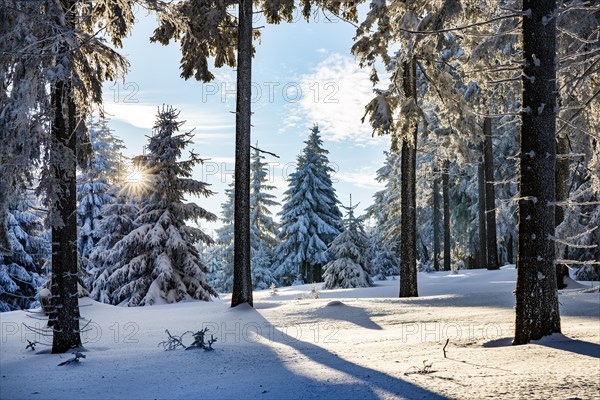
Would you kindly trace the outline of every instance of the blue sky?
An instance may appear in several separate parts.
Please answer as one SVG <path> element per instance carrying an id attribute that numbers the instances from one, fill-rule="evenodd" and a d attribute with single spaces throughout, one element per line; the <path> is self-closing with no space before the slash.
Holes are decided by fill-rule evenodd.
<path id="1" fill-rule="evenodd" d="M 256 43 L 256 55 L 253 61 L 253 120 L 252 143 L 258 142 L 260 147 L 279 155 L 281 159 L 267 158 L 272 163 L 270 181 L 279 188 L 274 193 L 280 200 L 287 187 L 284 176 L 294 170 L 294 163 L 314 122 L 319 124 L 332 167 L 337 171 L 333 177 L 338 199 L 347 205 L 350 193 L 360 212 L 371 203 L 373 193 L 383 186 L 374 180 L 375 172 L 383 163 L 383 151 L 389 148 L 389 138 L 372 138 L 370 126 L 359 121 L 371 96 L 370 70 L 361 70 L 350 51 L 356 28 L 332 16 L 327 20 L 321 12 L 308 23 L 299 18 L 293 23 L 273 26 L 258 17 L 253 26 L 263 26 L 261 42 Z M 197 168 L 194 177 L 210 183 L 217 194 L 207 199 L 189 198 L 219 216 L 224 190 L 231 181 L 234 165 L 235 117 L 231 112 L 235 109 L 235 71 L 229 68 L 212 69 L 217 80 L 206 84 L 180 78 L 179 62 L 180 56 L 178 43 L 165 46 L 148 42 L 156 23 L 155 18 L 140 11 L 131 37 L 125 40 L 121 53 L 127 56 L 131 67 L 124 81 L 105 84 L 104 107 L 111 117 L 110 126 L 127 145 L 126 156 L 140 155 L 155 120 L 157 108 L 163 104 L 171 105 L 180 110 L 180 119 L 187 121 L 182 130 L 195 130 L 194 144 L 190 147 L 201 157 L 208 159 L 204 166 Z M 221 224 L 202 224 L 210 232 Z"/>

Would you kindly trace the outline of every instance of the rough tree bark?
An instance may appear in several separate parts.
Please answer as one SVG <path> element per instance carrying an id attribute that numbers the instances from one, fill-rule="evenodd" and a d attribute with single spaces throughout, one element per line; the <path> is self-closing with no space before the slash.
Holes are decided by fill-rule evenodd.
<path id="1" fill-rule="evenodd" d="M 483 156 L 478 166 L 478 211 L 479 233 L 479 243 L 478 266 L 480 268 L 484 268 L 487 263 L 487 246 L 486 223 L 485 181 L 485 170 Z"/>
<path id="2" fill-rule="evenodd" d="M 253 300 L 250 261 L 250 165 L 251 121 L 251 96 L 252 40 L 252 0 L 239 0 L 238 38 L 236 117 L 236 150 L 234 206 L 234 270 L 232 300 L 231 307 L 246 303 L 253 305 Z"/>
<path id="3" fill-rule="evenodd" d="M 483 126 L 484 134 L 484 154 L 485 176 L 485 189 L 486 193 L 485 197 L 486 211 L 486 232 L 487 244 L 486 248 L 487 258 L 487 269 L 492 270 L 499 269 L 498 253 L 497 248 L 497 243 L 495 203 L 495 183 L 494 174 L 493 151 L 493 145 L 491 123 L 491 117 L 485 117 Z"/>
<path id="4" fill-rule="evenodd" d="M 555 177 L 556 175 L 556 202 L 559 203 L 566 201 L 569 195 L 570 169 L 569 160 L 568 156 L 570 152 L 569 140 L 566 135 L 558 135 L 557 140 L 557 155 Z M 563 264 L 556 264 L 556 270 L 557 288 L 561 289 L 565 288 L 564 278 L 569 276 L 569 271 L 567 265 Z M 565 215 L 565 207 L 559 204 L 555 209 L 555 228 L 563 222 Z M 566 258 L 564 253 L 558 257 Z"/>
<path id="5" fill-rule="evenodd" d="M 550 334 L 560 332 L 560 319 L 555 272 L 555 244 L 553 239 L 555 231 L 555 217 L 556 105 L 556 0 L 523 0 L 522 32 L 524 60 L 523 73 L 521 144 L 519 180 L 519 214 L 517 254 L 516 317 L 514 345 L 524 344 Z"/>
<path id="6" fill-rule="evenodd" d="M 433 242 L 434 240 L 433 248 L 434 268 L 436 271 L 440 270 L 439 260 L 440 246 L 440 204 L 439 181 L 439 172 L 436 167 L 434 170 L 433 195 Z"/>
<path id="7" fill-rule="evenodd" d="M 59 81 L 53 90 L 51 102 L 55 113 L 51 132 L 53 139 L 52 160 L 56 181 L 61 184 L 60 192 L 55 212 L 62 218 L 62 225 L 52 227 L 52 311 L 50 317 L 50 322 L 53 328 L 53 334 L 52 353 L 64 353 L 75 347 L 81 346 L 79 323 L 80 317 L 78 301 L 78 272 L 76 202 L 76 164 L 77 144 L 75 108 L 69 83 Z"/>
<path id="8" fill-rule="evenodd" d="M 444 250 L 443 271 L 451 271 L 451 265 L 450 222 L 449 181 L 449 161 L 445 160 L 443 165 L 442 178 L 442 186 L 443 208 L 443 224 L 444 246 Z"/>
<path id="9" fill-rule="evenodd" d="M 401 263 L 400 274 L 400 290 L 399 297 L 414 297 L 418 296 L 416 261 L 417 257 L 416 240 L 417 235 L 416 230 L 416 156 L 418 127 L 416 123 L 410 138 L 402 139 L 401 160 L 401 228 L 400 259 Z M 403 89 L 406 96 L 417 101 L 416 78 L 416 58 L 404 63 Z"/>

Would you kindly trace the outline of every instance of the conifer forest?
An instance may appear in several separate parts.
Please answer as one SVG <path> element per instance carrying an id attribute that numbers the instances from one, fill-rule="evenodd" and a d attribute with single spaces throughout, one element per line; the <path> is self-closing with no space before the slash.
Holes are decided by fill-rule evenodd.
<path id="1" fill-rule="evenodd" d="M 600 397 L 600 0 L 261 0 L 0 0 L 0 399 L 28 399 L 591 399 Z"/>

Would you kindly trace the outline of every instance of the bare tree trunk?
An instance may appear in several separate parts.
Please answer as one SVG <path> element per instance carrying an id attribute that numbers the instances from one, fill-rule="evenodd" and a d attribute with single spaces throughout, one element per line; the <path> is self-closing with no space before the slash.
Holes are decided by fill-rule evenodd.
<path id="1" fill-rule="evenodd" d="M 445 159 L 442 174 L 442 187 L 443 207 L 444 219 L 443 223 L 444 225 L 443 229 L 444 237 L 444 251 L 443 270 L 450 271 L 451 267 L 451 263 L 450 224 L 450 215 L 449 192 L 449 161 Z"/>
<path id="2" fill-rule="evenodd" d="M 400 290 L 399 297 L 414 297 L 418 296 L 416 261 L 417 257 L 416 241 L 417 237 L 416 226 L 416 156 L 418 127 L 414 126 L 411 139 L 403 138 L 401 154 L 401 212 L 400 275 Z M 404 79 L 403 83 L 405 95 L 417 101 L 416 80 L 416 61 L 414 57 L 410 62 L 404 62 Z"/>
<path id="3" fill-rule="evenodd" d="M 440 246 L 440 204 L 439 181 L 438 171 L 436 167 L 434 170 L 433 195 L 433 235 L 434 247 L 433 254 L 434 268 L 436 271 L 440 270 L 439 260 Z"/>
<path id="4" fill-rule="evenodd" d="M 486 201 L 486 230 L 487 244 L 486 248 L 487 256 L 487 269 L 494 270 L 499 268 L 497 245 L 495 202 L 495 185 L 493 155 L 493 147 L 491 121 L 491 117 L 484 117 L 484 153 Z"/>
<path id="5" fill-rule="evenodd" d="M 478 268 L 484 268 L 487 263 L 487 245 L 486 222 L 486 215 L 485 186 L 485 170 L 483 156 L 478 167 L 478 211 L 479 233 L 479 245 L 478 264 Z"/>
<path id="6" fill-rule="evenodd" d="M 63 82 L 58 82 L 53 90 L 52 97 L 52 103 L 55 114 L 51 132 L 53 137 L 51 162 L 54 168 L 56 182 L 61 186 L 57 203 L 51 207 L 56 207 L 55 211 L 62 219 L 62 225 L 52 227 L 52 311 L 50 315 L 50 323 L 53 328 L 53 334 L 52 353 L 64 353 L 75 347 L 81 346 L 81 342 L 79 326 L 80 315 L 78 301 L 78 266 L 77 243 L 76 198 L 76 167 L 77 143 L 75 109 L 70 84 Z"/>
<path id="7" fill-rule="evenodd" d="M 252 0 L 239 0 L 238 40 L 237 73 L 236 124 L 236 153 L 234 205 L 234 273 L 232 299 L 231 307 L 246 303 L 253 305 L 253 299 L 250 260 L 250 154 L 251 132 L 251 104 L 252 30 Z"/>
<path id="8" fill-rule="evenodd" d="M 555 244 L 553 239 L 555 231 L 555 205 L 556 119 L 556 0 L 523 0 L 522 32 L 524 57 L 523 72 L 522 115 L 519 184 L 519 216 L 517 254 L 516 317 L 514 345 L 523 344 L 560 331 L 560 319 L 555 272 Z"/>
<path id="9" fill-rule="evenodd" d="M 559 203 L 566 201 L 569 195 L 570 169 L 570 165 L 568 156 L 570 152 L 569 140 L 566 135 L 558 135 L 557 140 L 557 149 L 556 172 L 556 202 Z M 561 289 L 565 288 L 564 278 L 569 276 L 569 272 L 568 267 L 564 264 L 556 264 L 556 270 L 557 288 Z M 562 223 L 565 217 L 565 207 L 559 204 L 555 209 L 555 228 Z M 559 258 L 565 255 L 559 255 Z"/>

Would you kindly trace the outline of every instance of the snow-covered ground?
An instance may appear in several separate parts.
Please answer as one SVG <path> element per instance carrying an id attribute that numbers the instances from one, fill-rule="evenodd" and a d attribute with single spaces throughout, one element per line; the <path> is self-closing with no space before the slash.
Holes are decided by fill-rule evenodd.
<path id="1" fill-rule="evenodd" d="M 445 272 L 418 275 L 420 298 L 397 299 L 399 280 L 378 281 L 373 288 L 321 291 L 318 299 L 309 298 L 311 285 L 283 288 L 274 296 L 268 291 L 255 292 L 255 308 L 245 307 L 230 308 L 228 295 L 209 303 L 195 302 L 136 308 L 115 307 L 94 302 L 87 298 L 81 300 L 83 318 L 90 322 L 84 334 L 86 358 L 79 363 L 56 366 L 69 357 L 49 354 L 49 346 L 38 345 L 35 352 L 26 348 L 27 340 L 49 343 L 49 339 L 29 332 L 23 325 L 45 327 L 35 314 L 20 311 L 1 314 L 0 399 L 214 399 L 256 399 L 334 398 L 345 399 L 391 398 L 424 399 L 501 399 L 600 398 L 600 293 L 573 282 L 574 288 L 561 291 L 560 297 L 563 335 L 554 335 L 527 346 L 510 346 L 514 325 L 515 267 L 505 267 L 498 271 L 466 270 L 456 274 Z M 165 352 L 159 343 L 167 337 L 165 329 L 176 335 L 207 326 L 218 339 L 212 351 L 178 349 Z M 188 333 L 183 342 L 190 345 L 193 338 Z M 449 337 L 446 359 L 442 348 Z"/>

